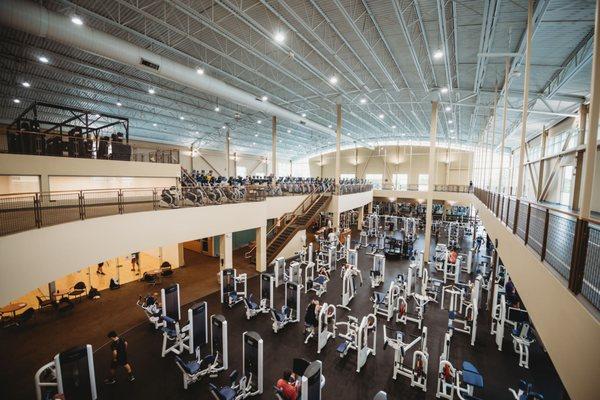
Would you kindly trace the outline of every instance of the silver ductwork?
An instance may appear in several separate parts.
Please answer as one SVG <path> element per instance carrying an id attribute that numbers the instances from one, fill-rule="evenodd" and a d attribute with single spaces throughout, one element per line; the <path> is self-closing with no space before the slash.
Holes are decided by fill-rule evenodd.
<path id="1" fill-rule="evenodd" d="M 68 17 L 49 10 L 40 5 L 24 0 L 0 0 L 0 24 L 18 30 L 34 35 L 42 37 L 125 64 L 136 67 L 153 74 L 257 111 L 289 121 L 299 123 L 308 128 L 334 136 L 336 131 L 325 126 L 302 117 L 284 108 L 269 102 L 264 102 L 254 94 L 244 91 L 206 74 L 199 75 L 195 69 L 173 61 L 116 37 L 87 26 L 75 26 Z M 143 59 L 146 65 L 158 65 L 158 70 L 154 67 L 141 65 Z"/>

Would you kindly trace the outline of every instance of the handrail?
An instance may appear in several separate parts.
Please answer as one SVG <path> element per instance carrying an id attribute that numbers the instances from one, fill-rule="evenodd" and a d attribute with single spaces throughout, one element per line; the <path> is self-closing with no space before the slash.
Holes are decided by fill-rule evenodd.
<path id="1" fill-rule="evenodd" d="M 304 205 L 308 199 L 312 198 L 314 194 L 318 193 L 317 189 L 313 189 L 313 191 L 309 193 L 306 197 L 293 211 L 284 213 L 280 219 L 291 214 L 295 216 L 284 225 L 279 227 L 282 229 L 275 235 L 271 241 L 267 243 L 267 247 L 275 240 L 279 237 L 284 230 L 294 222 L 298 215 L 296 214 L 298 210 L 302 207 L 302 212 L 304 212 Z M 252 253 L 256 250 L 257 246 L 256 243 L 252 248 L 247 251 L 244 255 L 245 258 L 250 258 Z M 277 224 L 274 224 L 272 228 L 267 232 L 266 236 L 267 238 L 270 233 L 277 228 Z M 317 199 L 321 197 L 320 195 Z M 323 193 L 320 194 L 323 195 Z"/>

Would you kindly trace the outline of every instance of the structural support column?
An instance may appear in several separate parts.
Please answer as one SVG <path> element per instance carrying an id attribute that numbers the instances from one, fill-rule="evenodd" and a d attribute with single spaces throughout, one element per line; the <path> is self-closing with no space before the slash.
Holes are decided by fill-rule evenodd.
<path id="1" fill-rule="evenodd" d="M 230 133 L 230 129 L 228 125 L 226 133 L 225 148 L 225 159 L 226 157 L 225 164 L 225 177 L 229 178 L 231 176 L 230 171 L 230 140 L 231 142 Z"/>
<path id="2" fill-rule="evenodd" d="M 256 257 L 256 269 L 258 272 L 262 272 L 266 271 L 267 265 L 267 229 L 266 225 L 255 229 Z"/>
<path id="3" fill-rule="evenodd" d="M 583 170 L 584 151 L 578 151 L 576 154 L 576 161 L 574 185 L 572 193 L 573 195 L 571 207 L 573 209 L 580 209 L 580 195 Z M 584 145 L 586 132 L 588 111 L 588 106 L 581 103 L 579 111 L 579 127 L 577 145 L 578 147 Z"/>
<path id="4" fill-rule="evenodd" d="M 424 260 L 428 262 L 430 259 L 431 235 L 432 221 L 433 193 L 433 175 L 435 171 L 436 143 L 436 138 L 438 118 L 438 102 L 434 101 L 432 104 L 430 135 L 429 172 L 426 214 L 425 236 L 424 253 Z"/>
<path id="5" fill-rule="evenodd" d="M 358 210 L 358 216 L 357 227 L 359 231 L 361 231 L 363 227 L 364 213 L 364 206 L 361 206 Z"/>
<path id="6" fill-rule="evenodd" d="M 272 144 L 271 169 L 271 173 L 273 177 L 277 177 L 277 117 L 273 115 L 272 120 Z"/>
<path id="7" fill-rule="evenodd" d="M 184 267 L 185 265 L 185 255 L 183 243 L 178 243 L 178 249 L 179 267 Z"/>
<path id="8" fill-rule="evenodd" d="M 504 164 L 505 142 L 507 123 L 508 100 L 509 86 L 509 59 L 507 56 L 505 59 L 505 67 L 504 90 L 503 112 L 502 131 L 501 143 L 500 152 L 500 169 L 498 185 L 498 191 L 504 194 L 503 184 Z"/>
<path id="9" fill-rule="evenodd" d="M 341 104 L 337 103 L 336 106 L 336 145 L 335 168 L 335 194 L 339 194 L 339 189 L 341 169 L 341 142 L 342 120 L 342 111 Z"/>
<path id="10" fill-rule="evenodd" d="M 496 126 L 497 102 L 497 89 L 495 89 L 494 97 L 494 107 L 492 121 L 491 142 L 490 153 L 489 174 L 488 183 L 488 187 L 492 190 L 493 171 L 494 151 L 495 146 Z"/>
<path id="11" fill-rule="evenodd" d="M 542 192 L 543 190 L 545 162 L 543 159 L 545 157 L 548 132 L 544 126 L 543 129 L 541 138 L 540 155 L 540 161 L 539 166 L 537 187 L 536 191 L 537 195 L 537 201 L 541 201 Z M 532 168 L 531 163 L 527 167 Z M 556 161 L 560 163 L 560 159 Z M 531 182 L 534 184 L 536 182 Z"/>
<path id="12" fill-rule="evenodd" d="M 600 29 L 600 7 L 596 6 L 596 10 L 594 40 L 594 46 L 591 89 L 591 98 L 589 108 L 590 119 L 586 137 L 586 148 L 583 165 L 583 179 L 581 191 L 580 219 L 589 219 L 591 210 L 591 201 L 596 159 L 598 131 L 598 125 L 600 113 L 600 46 L 598 29 Z"/>
<path id="13" fill-rule="evenodd" d="M 220 264 L 220 270 L 229 268 L 233 268 L 232 239 L 232 233 L 227 233 L 219 236 L 219 242 Z"/>
<path id="14" fill-rule="evenodd" d="M 523 193 L 524 179 L 525 144 L 525 140 L 527 132 L 527 122 L 528 114 L 529 92 L 530 69 L 531 49 L 531 45 L 533 29 L 532 17 L 533 13 L 534 0 L 528 0 L 527 32 L 524 79 L 523 106 L 520 143 L 519 154 L 520 154 L 516 193 L 516 198 L 521 198 Z"/>

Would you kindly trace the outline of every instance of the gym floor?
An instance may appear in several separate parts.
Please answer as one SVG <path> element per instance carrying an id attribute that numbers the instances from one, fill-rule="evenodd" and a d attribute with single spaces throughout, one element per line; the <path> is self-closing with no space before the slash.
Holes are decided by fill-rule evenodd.
<path id="1" fill-rule="evenodd" d="M 145 322 L 143 313 L 135 304 L 138 295 L 150 290 L 138 283 L 132 283 L 115 292 L 103 292 L 102 306 L 86 300 L 69 316 L 25 329 L 0 331 L 0 347 L 3 363 L 0 374 L 3 398 L 34 398 L 33 375 L 40 366 L 49 361 L 56 352 L 78 344 L 89 343 L 94 346 L 96 373 L 100 399 L 210 399 L 207 376 L 184 391 L 181 374 L 170 355 L 160 358 L 162 335 Z M 285 326 L 278 334 L 273 333 L 269 314 L 260 315 L 250 321 L 246 321 L 244 304 L 240 303 L 230 309 L 219 304 L 219 295 L 214 268 L 195 268 L 194 263 L 203 262 L 186 253 L 186 267 L 176 273 L 173 281 L 181 284 L 182 318 L 188 306 L 199 300 L 207 300 L 209 314 L 223 314 L 228 321 L 229 369 L 212 381 L 218 385 L 227 384 L 229 372 L 242 367 L 241 341 L 243 331 L 257 331 L 264 340 L 264 394 L 255 398 L 274 399 L 272 387 L 284 369 L 291 368 L 293 358 L 300 357 L 311 361 L 318 359 L 322 360 L 326 384 L 323 390 L 323 399 L 370 400 L 380 390 L 386 391 L 391 399 L 435 399 L 438 363 L 447 322 L 447 311 L 441 310 L 438 304 L 429 304 L 423 324 L 428 327 L 429 366 L 427 392 L 411 387 L 409 379 L 402 376 L 392 379 L 394 350 L 390 348 L 383 350 L 382 316 L 378 318 L 376 357 L 370 356 L 360 373 L 356 373 L 356 353 L 352 351 L 342 360 L 335 350 L 341 339 L 331 341 L 317 356 L 315 340 L 303 344 L 303 316 L 307 304 L 315 295 L 301 295 L 301 322 Z M 474 364 L 484 377 L 484 388 L 474 393 L 481 399 L 509 399 L 508 387 L 516 388 L 520 379 L 527 380 L 548 399 L 562 399 L 564 390 L 551 361 L 538 342 L 531 345 L 530 370 L 520 368 L 507 331 L 502 353 L 497 350 L 490 331 L 489 313 L 484 310 L 479 313 L 477 340 L 474 347 L 470 346 L 468 335 L 456 332 L 453 336 L 450 348 L 450 360 L 457 368 L 466 360 Z M 110 362 L 110 349 L 104 336 L 110 329 L 117 329 L 129 343 L 129 356 L 137 381 L 129 383 L 123 370 L 119 371 L 117 384 L 107 387 L 101 382 L 106 376 Z M 338 308 L 337 321 L 345 321 L 347 315 L 361 317 L 372 312 L 371 290 L 368 274 L 372 264 L 372 257 L 365 255 L 362 248 L 359 252 L 359 267 L 362 271 L 364 283 L 350 304 L 351 312 Z M 320 302 L 340 304 L 341 284 L 338 268 Z M 386 283 L 400 273 L 406 273 L 409 263 L 405 260 L 386 260 Z M 416 324 L 410 323 L 405 327 L 392 321 L 386 325 L 413 335 L 420 334 Z M 255 277 L 248 280 L 248 291 L 258 297 L 259 279 Z M 283 305 L 283 285 L 276 290 L 275 307 Z M 422 235 L 415 245 L 419 249 L 423 247 Z M 201 350 L 204 356 L 211 348 L 207 346 Z M 412 359 L 412 349 L 405 359 Z M 240 272 L 250 270 L 246 265 Z"/>

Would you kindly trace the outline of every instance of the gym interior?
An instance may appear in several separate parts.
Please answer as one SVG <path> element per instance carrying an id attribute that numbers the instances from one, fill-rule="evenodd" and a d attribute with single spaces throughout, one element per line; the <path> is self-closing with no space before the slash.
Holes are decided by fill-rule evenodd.
<path id="1" fill-rule="evenodd" d="M 173 1 L 0 0 L 1 63 L 0 158 L 0 392 L 5 399 L 210 399 L 345 400 L 448 399 L 597 399 L 595 380 L 600 374 L 600 163 L 597 149 L 600 112 L 600 3 L 592 0 L 318 0 L 245 1 L 215 0 Z"/>

